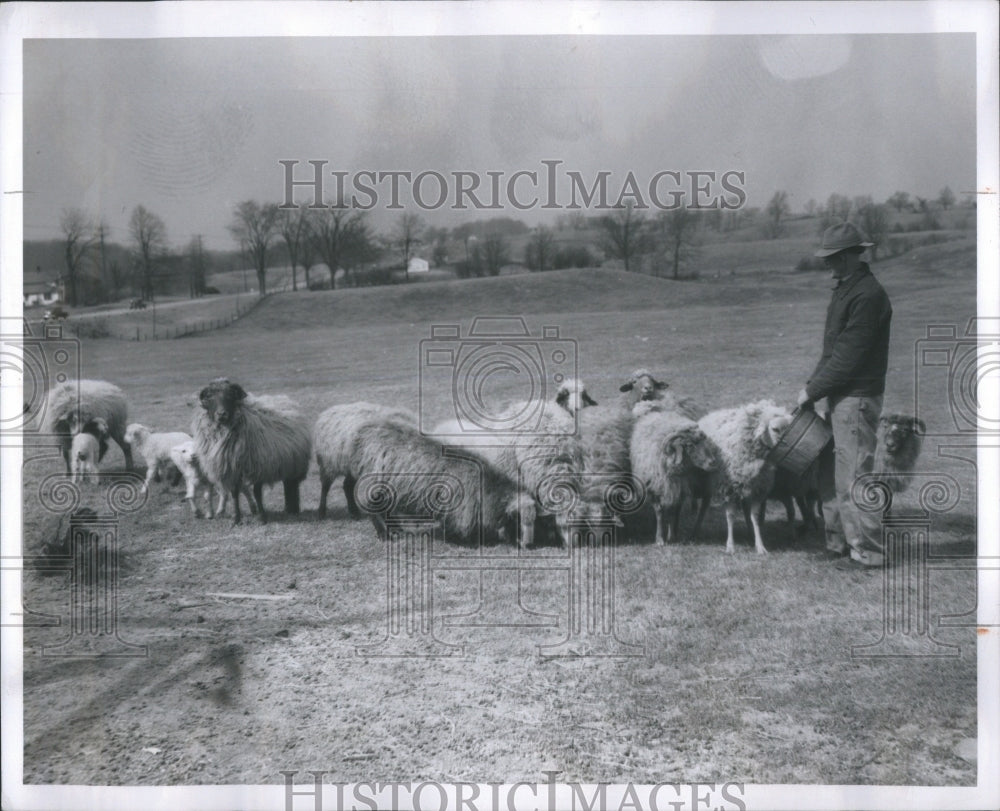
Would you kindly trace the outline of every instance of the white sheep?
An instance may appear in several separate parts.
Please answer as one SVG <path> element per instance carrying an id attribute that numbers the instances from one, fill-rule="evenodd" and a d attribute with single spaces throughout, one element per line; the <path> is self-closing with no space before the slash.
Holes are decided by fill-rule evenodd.
<path id="1" fill-rule="evenodd" d="M 444 525 L 446 539 L 462 542 L 473 542 L 479 539 L 509 539 L 517 536 L 522 547 L 532 544 L 536 511 L 533 497 L 519 488 L 515 480 L 471 454 L 464 458 L 456 457 L 456 449 L 421 433 L 416 426 L 397 421 L 373 421 L 360 426 L 356 431 L 350 454 L 350 474 L 357 481 L 366 476 L 368 495 L 385 485 L 391 492 L 391 511 L 403 516 L 432 515 Z M 387 538 L 387 524 L 383 513 L 371 510 L 371 518 L 381 538 Z M 365 498 L 363 503 L 371 504 L 376 498 Z"/>
<path id="2" fill-rule="evenodd" d="M 181 473 L 186 485 L 185 500 L 189 501 L 194 515 L 198 518 L 204 517 L 198 504 L 199 497 L 203 497 L 208 507 L 209 517 L 213 518 L 217 515 L 224 515 L 230 494 L 221 486 L 210 480 L 199 461 L 194 440 L 189 440 L 170 449 L 170 459 Z M 256 506 L 249 486 L 244 486 L 243 492 L 248 502 L 252 514 L 256 514 Z M 214 504 L 216 494 L 218 498 L 218 505 Z"/>
<path id="3" fill-rule="evenodd" d="M 70 451 L 71 459 L 72 482 L 86 482 L 97 477 L 98 473 L 97 465 L 100 454 L 100 442 L 92 433 L 82 432 L 73 437 Z"/>
<path id="4" fill-rule="evenodd" d="M 630 453 L 633 476 L 643 485 L 647 497 L 651 500 L 656 516 L 656 545 L 677 540 L 680 510 L 685 499 L 694 499 L 700 476 L 714 471 L 718 465 L 713 446 L 696 423 L 672 412 L 654 412 L 637 419 L 631 435 Z"/>
<path id="5" fill-rule="evenodd" d="M 680 397 L 669 390 L 669 384 L 656 379 L 649 370 L 643 368 L 633 371 L 631 375 L 620 387 L 622 394 L 621 404 L 627 410 L 631 410 L 635 416 L 639 417 L 652 410 L 673 411 L 690 420 L 697 421 L 707 413 L 703 407 L 690 397 Z"/>
<path id="6" fill-rule="evenodd" d="M 408 410 L 363 401 L 332 406 L 321 413 L 313 429 L 312 440 L 321 482 L 321 492 L 318 513 L 320 518 L 326 517 L 328 493 L 334 481 L 340 476 L 344 477 L 343 488 L 351 518 L 361 518 L 354 496 L 355 479 L 350 472 L 350 457 L 357 431 L 363 426 L 372 422 L 396 422 L 413 426 L 417 425 L 417 416 Z"/>
<path id="7" fill-rule="evenodd" d="M 699 420 L 698 425 L 714 446 L 720 465 L 709 477 L 712 495 L 722 501 L 726 509 L 727 527 L 726 552 L 734 552 L 734 522 L 737 509 L 745 504 L 749 507 L 756 551 L 760 554 L 766 553 L 759 524 L 759 510 L 773 484 L 774 467 L 765 461 L 768 452 L 778 441 L 793 419 L 790 413 L 769 400 L 763 400 L 739 407 L 716 410 Z M 696 524 L 696 532 L 707 505 L 704 501 Z"/>
<path id="8" fill-rule="evenodd" d="M 234 525 L 242 521 L 239 497 L 245 483 L 252 485 L 262 522 L 267 520 L 262 498 L 263 485 L 283 481 L 286 513 L 296 514 L 300 511 L 299 486 L 307 475 L 311 452 L 311 432 L 292 400 L 284 396 L 252 396 L 238 385 L 220 377 L 199 392 L 200 409 L 195 415 L 192 426 L 198 458 L 208 478 L 224 487 L 234 497 Z"/>
<path id="9" fill-rule="evenodd" d="M 154 433 L 145 425 L 138 423 L 128 424 L 125 434 L 125 441 L 146 460 L 147 470 L 142 491 L 147 492 L 150 485 L 155 478 L 172 474 L 175 466 L 171 458 L 171 448 L 192 441 L 192 437 L 185 432 L 174 432 Z"/>
<path id="10" fill-rule="evenodd" d="M 123 393 L 118 387 L 105 381 L 83 379 L 76 381 L 69 381 L 56 385 L 47 393 L 43 426 L 43 432 L 57 435 L 66 466 L 67 475 L 71 474 L 70 450 L 73 437 L 82 432 L 92 433 L 99 441 L 98 461 L 102 459 L 107 449 L 107 438 L 113 438 L 124 454 L 127 469 L 131 470 L 133 466 L 131 449 L 124 436 L 127 422 L 127 402 Z"/>

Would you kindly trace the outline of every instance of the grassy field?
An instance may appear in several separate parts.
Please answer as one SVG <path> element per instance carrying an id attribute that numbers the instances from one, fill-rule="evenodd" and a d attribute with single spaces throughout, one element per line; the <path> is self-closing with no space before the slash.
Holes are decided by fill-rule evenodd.
<path id="1" fill-rule="evenodd" d="M 304 514 L 232 529 L 226 519 L 195 521 L 175 490 L 157 485 L 140 511 L 121 515 L 118 607 L 120 637 L 149 647 L 147 658 L 95 660 L 41 656 L 41 649 L 66 637 L 65 628 L 25 628 L 25 783 L 138 784 L 281 783 L 280 769 L 325 769 L 328 780 L 397 779 L 541 781 L 543 767 L 561 770 L 563 780 L 970 785 L 976 781 L 967 741 L 977 737 L 975 629 L 937 627 L 938 616 L 971 611 L 976 603 L 973 571 L 932 572 L 934 637 L 961 648 L 958 658 L 851 659 L 850 647 L 880 638 L 881 576 L 840 573 L 822 558 L 820 537 L 794 538 L 773 508 L 764 534 L 772 554 L 757 557 L 744 527 L 737 530 L 737 555 L 723 554 L 724 520 L 714 510 L 699 540 L 657 549 L 648 523 L 615 550 L 616 636 L 639 656 L 543 658 L 538 649 L 566 637 L 566 569 L 523 573 L 451 567 L 434 573 L 434 633 L 466 655 L 434 659 L 357 654 L 386 636 L 386 554 L 369 521 L 350 521 L 340 489 L 334 487 L 328 520 L 317 519 L 318 479 L 313 471 L 303 487 Z M 433 421 L 450 414 L 446 389 L 418 397 L 419 344 L 436 324 L 468 324 L 477 315 L 524 315 L 534 335 L 550 324 L 576 343 L 580 373 L 597 401 L 616 398 L 618 383 L 637 365 L 657 370 L 679 391 L 715 408 L 766 396 L 790 405 L 816 360 L 829 287 L 826 274 L 775 270 L 677 283 L 604 269 L 404 286 L 276 295 L 227 329 L 179 340 L 147 343 L 95 340 L 82 342 L 85 375 L 117 382 L 130 396 L 130 417 L 161 430 L 187 430 L 190 395 L 215 376 L 227 375 L 254 392 L 291 394 L 312 418 L 330 404 L 364 399 L 424 409 Z M 914 347 L 930 323 L 964 323 L 975 311 L 975 243 L 973 238 L 920 249 L 874 267 L 893 300 L 894 319 L 886 411 L 914 411 Z M 959 506 L 932 524 L 935 554 L 972 555 L 975 542 L 975 469 L 937 454 L 937 442 L 927 441 L 920 469 L 954 476 L 963 489 Z M 54 536 L 59 519 L 38 506 L 38 487 L 62 462 L 41 448 L 25 452 L 23 516 L 26 555 Z M 25 604 L 33 611 L 67 612 L 66 580 L 25 572 Z M 920 406 L 933 434 L 951 420 L 945 394 Z M 535 561 L 560 561 L 562 549 L 544 545 L 520 553 Z M 83 503 L 103 512 L 106 484 L 86 490 Z M 468 562 L 476 551 L 445 545 L 441 553 Z M 218 598 L 219 592 L 279 596 L 277 600 Z M 518 380 L 497 384 L 498 397 L 519 395 Z M 115 448 L 105 462 L 111 480 L 123 461 Z M 280 487 L 264 494 L 272 511 L 281 507 Z M 907 492 L 897 508 L 912 514 L 917 496 Z M 496 547 L 489 554 L 516 557 L 514 547 Z"/>

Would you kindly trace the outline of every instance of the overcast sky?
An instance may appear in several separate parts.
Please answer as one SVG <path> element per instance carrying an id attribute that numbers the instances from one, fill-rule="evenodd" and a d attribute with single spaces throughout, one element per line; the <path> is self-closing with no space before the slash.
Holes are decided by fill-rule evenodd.
<path id="1" fill-rule="evenodd" d="M 643 183 L 659 171 L 744 171 L 748 205 L 764 205 L 775 190 L 787 190 L 794 210 L 836 192 L 884 199 L 897 189 L 932 198 L 947 184 L 957 193 L 975 188 L 975 43 L 973 34 L 911 34 L 905 35 L 538 37 L 430 37 L 28 40 L 24 44 L 24 238 L 57 238 L 60 210 L 75 206 L 109 223 L 114 241 L 126 242 L 129 213 L 139 203 L 161 216 L 173 248 L 202 233 L 209 248 L 233 248 L 227 228 L 234 204 L 245 199 L 280 201 L 284 193 L 282 159 L 300 160 L 299 178 L 311 172 L 305 160 L 329 160 L 328 170 L 475 172 L 541 170 L 540 160 L 558 160 L 587 179 L 606 169 L 621 181 L 629 170 Z M 427 222 L 446 225 L 505 212 L 538 222 L 550 212 L 444 211 L 422 214 Z M 374 212 L 382 227 L 400 212 Z"/>

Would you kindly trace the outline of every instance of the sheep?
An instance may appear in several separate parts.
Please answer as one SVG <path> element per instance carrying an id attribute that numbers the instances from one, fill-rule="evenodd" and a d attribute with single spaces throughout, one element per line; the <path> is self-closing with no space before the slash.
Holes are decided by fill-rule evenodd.
<path id="1" fill-rule="evenodd" d="M 87 432 L 82 432 L 73 437 L 71 446 L 72 468 L 72 482 L 87 481 L 98 476 L 97 464 L 100 453 L 100 444 L 98 438 Z"/>
<path id="2" fill-rule="evenodd" d="M 679 397 L 668 390 L 670 384 L 656 379 L 649 370 L 643 368 L 633 371 L 630 377 L 618 388 L 622 394 L 621 405 L 627 410 L 631 410 L 637 418 L 652 410 L 673 411 L 690 420 L 697 421 L 707 413 L 703 407 L 689 397 Z"/>
<path id="3" fill-rule="evenodd" d="M 570 541 L 573 522 L 603 514 L 602 506 L 589 497 L 579 498 L 583 491 L 584 460 L 583 447 L 576 433 L 576 418 L 561 404 L 551 401 L 543 403 L 531 433 L 464 433 L 458 420 L 446 420 L 436 425 L 433 434 L 448 444 L 460 447 L 479 456 L 516 482 L 536 499 L 536 515 L 554 517 L 557 533 L 566 547 Z M 539 403 L 521 402 L 510 405 L 501 415 L 501 420 L 507 420 L 527 411 L 534 413 Z M 578 498 L 564 498 L 567 488 L 576 494 Z M 592 407 L 586 407 L 578 415 L 592 411 Z"/>
<path id="4" fill-rule="evenodd" d="M 533 497 L 519 488 L 516 481 L 483 460 L 473 461 L 474 457 L 456 458 L 456 450 L 431 437 L 421 434 L 417 427 L 400 421 L 373 421 L 357 427 L 350 452 L 349 466 L 352 477 L 373 476 L 375 481 L 388 484 L 395 495 L 394 508 L 401 516 L 433 512 L 436 488 L 448 488 L 459 495 L 458 502 L 436 516 L 442 521 L 447 538 L 463 542 L 494 538 L 505 539 L 520 530 L 519 541 L 522 547 L 532 544 L 536 511 Z M 380 537 L 387 538 L 387 524 L 381 513 L 372 511 L 371 518 Z"/>
<path id="5" fill-rule="evenodd" d="M 175 473 L 176 467 L 171 458 L 171 448 L 191 441 L 193 437 L 183 432 L 152 433 L 148 427 L 139 423 L 128 424 L 125 434 L 125 439 L 134 449 L 140 453 L 147 463 L 147 471 L 141 491 L 145 493 L 154 479 L 162 474 Z"/>
<path id="6" fill-rule="evenodd" d="M 764 460 L 766 456 L 792 421 L 791 414 L 768 399 L 746 405 L 713 411 L 698 421 L 698 426 L 715 446 L 720 465 L 708 478 L 712 494 L 723 502 L 726 511 L 727 525 L 726 552 L 734 553 L 734 523 L 737 507 L 746 503 L 750 510 L 750 522 L 754 531 L 755 548 L 758 554 L 767 553 L 760 531 L 759 508 L 772 487 L 775 468 Z M 695 527 L 696 533 L 707 506 L 707 498 L 703 502 Z"/>
<path id="7" fill-rule="evenodd" d="M 234 503 L 234 525 L 242 523 L 239 496 L 245 482 L 251 484 L 262 522 L 266 524 L 267 518 L 262 499 L 263 485 L 283 481 L 286 513 L 299 513 L 299 485 L 307 475 L 311 452 L 310 431 L 293 402 L 285 396 L 250 396 L 240 385 L 220 377 L 201 390 L 199 397 L 201 408 L 195 415 L 192 424 L 198 458 L 209 480 L 218 483 L 232 494 Z"/>
<path id="8" fill-rule="evenodd" d="M 923 436 L 926 432 L 926 426 L 922 420 L 915 417 L 898 414 L 880 416 L 876 434 L 876 447 L 873 472 L 895 493 L 903 492 L 909 487 L 909 475 L 914 469 L 922 447 Z"/>
<path id="9" fill-rule="evenodd" d="M 68 381 L 54 386 L 47 394 L 43 427 L 44 433 L 57 435 L 60 447 L 66 466 L 67 475 L 71 475 L 70 450 L 73 436 L 85 431 L 96 436 L 99 442 L 99 462 L 107 451 L 107 437 L 114 439 L 124 454 L 127 469 L 132 471 L 133 463 L 130 445 L 124 438 L 127 421 L 127 402 L 123 393 L 118 387 L 105 381 L 83 379 L 78 381 Z"/>
<path id="10" fill-rule="evenodd" d="M 198 502 L 199 495 L 204 496 L 209 512 L 209 517 L 214 518 L 216 514 L 223 515 L 230 496 L 225 489 L 209 480 L 198 458 L 195 443 L 193 439 L 171 448 L 169 453 L 171 461 L 181 473 L 186 485 L 184 500 L 189 501 L 195 518 L 203 518 Z M 256 514 L 257 510 L 250 488 L 245 485 L 243 490 L 252 514 Z M 218 492 L 218 507 L 214 504 L 216 492 Z"/>
<path id="11" fill-rule="evenodd" d="M 344 475 L 343 488 L 351 518 L 360 518 L 361 514 L 354 499 L 354 489 L 356 482 L 349 469 L 350 455 L 356 433 L 364 425 L 374 421 L 385 422 L 398 422 L 409 425 L 417 425 L 417 416 L 408 410 L 367 402 L 357 402 L 329 407 L 321 413 L 313 429 L 312 441 L 321 481 L 321 492 L 318 513 L 320 518 L 326 518 L 328 494 L 334 480 Z"/>
<path id="12" fill-rule="evenodd" d="M 637 420 L 633 429 L 630 442 L 630 453 L 632 472 L 642 485 L 652 502 L 656 516 L 656 544 L 661 545 L 677 539 L 680 510 L 685 497 L 693 499 L 698 482 L 696 476 L 699 471 L 709 473 L 715 470 L 718 464 L 713 448 L 697 423 L 674 413 L 654 411 Z M 666 540 L 663 536 L 666 525 Z"/>
<path id="13" fill-rule="evenodd" d="M 773 484 L 766 500 L 779 500 L 785 508 L 789 528 L 795 533 L 795 505 L 797 504 L 803 520 L 802 531 L 818 528 L 819 511 L 820 507 L 818 479 L 818 461 L 812 464 L 803 474 L 794 474 L 780 467 L 775 470 Z M 759 521 L 763 526 L 766 502 L 761 504 L 758 516 Z"/>
<path id="14" fill-rule="evenodd" d="M 556 391 L 554 401 L 559 406 L 571 415 L 575 415 L 585 408 L 598 405 L 596 401 L 589 395 L 584 384 L 581 380 L 573 378 L 565 378 L 559 385 Z"/>

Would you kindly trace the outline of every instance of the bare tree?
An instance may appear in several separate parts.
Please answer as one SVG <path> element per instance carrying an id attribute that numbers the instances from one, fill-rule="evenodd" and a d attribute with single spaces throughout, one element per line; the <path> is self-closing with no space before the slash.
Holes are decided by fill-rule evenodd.
<path id="1" fill-rule="evenodd" d="M 109 278 L 105 238 L 109 235 L 110 230 L 105 222 L 101 219 L 94 229 L 94 237 L 97 243 L 98 255 L 95 262 L 99 277 L 105 285 L 111 298 L 117 299 L 117 290 L 114 285 L 113 279 Z"/>
<path id="2" fill-rule="evenodd" d="M 883 205 L 875 204 L 869 196 L 867 203 L 863 204 L 857 212 L 858 226 L 874 244 L 870 250 L 873 263 L 877 259 L 877 253 L 880 242 L 882 243 L 887 232 L 889 219 L 887 207 Z"/>
<path id="3" fill-rule="evenodd" d="M 76 306 L 78 302 L 78 276 L 81 265 L 94 240 L 90 224 L 84 212 L 79 209 L 74 208 L 63 210 L 60 220 L 60 226 L 63 234 L 64 254 L 66 265 L 66 295 L 69 306 Z"/>
<path id="4" fill-rule="evenodd" d="M 531 270 L 541 272 L 552 268 L 554 259 L 555 247 L 555 238 L 550 228 L 539 226 L 532 235 L 525 248 L 525 263 Z"/>
<path id="5" fill-rule="evenodd" d="M 940 191 L 937 201 L 940 205 L 942 209 L 946 211 L 956 203 L 956 196 L 948 185 Z"/>
<path id="6" fill-rule="evenodd" d="M 664 250 L 669 262 L 674 280 L 680 278 L 680 270 L 684 263 L 693 256 L 695 248 L 695 242 L 699 225 L 698 214 L 684 207 L 680 207 L 675 209 L 664 211 L 657 219 L 656 223 L 663 242 Z"/>
<path id="7" fill-rule="evenodd" d="M 232 221 L 228 227 L 230 232 L 253 264 L 257 277 L 259 294 L 263 296 L 266 292 L 266 274 L 271 242 L 277 232 L 278 207 L 274 204 L 260 204 L 252 200 L 246 200 L 236 206 Z"/>
<path id="8" fill-rule="evenodd" d="M 200 234 L 193 237 L 186 250 L 189 273 L 189 294 L 193 299 L 204 295 L 206 284 L 208 258 L 204 250 L 202 237 Z"/>
<path id="9" fill-rule="evenodd" d="M 315 252 L 329 268 L 331 289 L 334 285 L 336 271 L 342 267 L 346 270 L 354 270 L 362 261 L 370 261 L 377 253 L 372 233 L 362 212 L 352 210 L 344 206 L 332 206 L 325 209 L 309 211 L 310 237 Z"/>
<path id="10" fill-rule="evenodd" d="M 790 212 L 790 205 L 788 201 L 788 195 L 786 191 L 777 191 L 772 197 L 766 207 L 765 212 L 767 217 L 763 231 L 766 239 L 776 239 L 784 233 L 784 225 L 782 221 Z"/>
<path id="11" fill-rule="evenodd" d="M 402 214 L 397 223 L 393 236 L 393 241 L 402 253 L 403 257 L 403 265 L 407 281 L 409 277 L 408 271 L 409 261 L 414 248 L 421 243 L 421 239 L 425 226 L 420 216 L 414 213 L 407 212 Z"/>
<path id="12" fill-rule="evenodd" d="M 910 208 L 910 197 L 909 193 L 902 191 L 897 191 L 887 199 L 887 204 L 893 207 L 897 212 L 901 212 L 905 208 Z"/>
<path id="13" fill-rule="evenodd" d="M 130 218 L 129 230 L 135 249 L 138 268 L 141 274 L 140 296 L 149 300 L 154 297 L 153 274 L 155 264 L 166 250 L 166 231 L 165 224 L 159 216 L 139 205 L 134 208 Z"/>
<path id="14" fill-rule="evenodd" d="M 614 213 L 601 217 L 599 221 L 602 232 L 601 248 L 611 257 L 621 259 L 627 272 L 631 270 L 635 260 L 639 256 L 648 248 L 648 231 L 645 216 L 630 204 L 620 207 Z"/>
<path id="15" fill-rule="evenodd" d="M 309 221 L 306 209 L 300 206 L 294 209 L 279 209 L 278 218 L 278 230 L 285 243 L 292 269 L 293 292 L 297 290 L 297 265 L 300 258 L 304 258 L 303 249 L 308 241 L 309 229 Z M 306 284 L 308 289 L 308 266 L 306 272 Z"/>
<path id="16" fill-rule="evenodd" d="M 501 234 L 491 233 L 483 238 L 475 248 L 480 252 L 482 267 L 486 274 L 490 276 L 498 276 L 503 265 L 509 261 L 509 246 L 507 241 Z"/>

